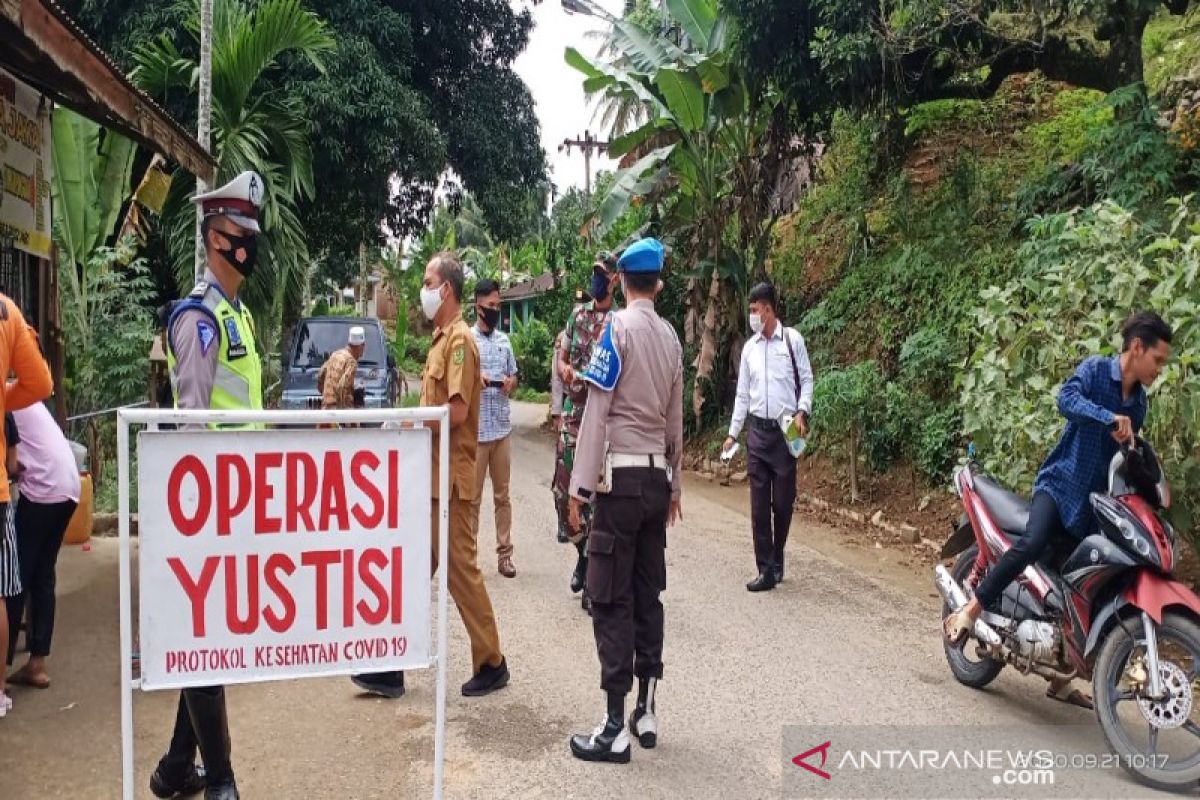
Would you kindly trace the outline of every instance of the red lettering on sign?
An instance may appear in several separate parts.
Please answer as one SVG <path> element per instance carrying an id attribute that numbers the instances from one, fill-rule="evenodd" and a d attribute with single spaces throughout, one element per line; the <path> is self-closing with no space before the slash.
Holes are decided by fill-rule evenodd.
<path id="1" fill-rule="evenodd" d="M 388 528 L 395 531 L 399 526 L 399 495 L 400 491 L 399 482 L 400 471 L 399 462 L 399 451 L 394 449 L 388 452 L 389 496 L 391 500 L 388 506 Z"/>
<path id="2" fill-rule="evenodd" d="M 280 468 L 283 463 L 283 453 L 258 453 L 255 458 L 255 533 L 260 534 L 279 533 L 282 527 L 282 520 L 278 517 L 268 516 L 267 507 L 269 501 L 274 497 L 274 489 L 267 471 Z"/>
<path id="3" fill-rule="evenodd" d="M 349 528 L 349 522 L 341 456 L 338 451 L 329 451 L 325 453 L 321 498 L 320 530 L 330 531 L 330 518 L 336 517 L 338 531 Z"/>
<path id="4" fill-rule="evenodd" d="M 208 521 L 212 499 L 208 473 L 202 461 L 195 456 L 190 455 L 178 460 L 168 479 L 167 496 L 169 514 L 176 529 L 184 536 L 192 536 L 198 533 Z M 193 517 L 187 517 L 182 510 L 179 501 L 183 480 L 190 475 L 197 482 L 197 506 Z"/>
<path id="5" fill-rule="evenodd" d="M 237 556 L 224 556 L 225 578 L 226 621 L 230 632 L 237 635 L 253 634 L 258 628 L 259 602 L 259 572 L 258 568 L 259 558 L 257 554 L 247 555 L 246 572 L 246 582 L 247 612 L 244 620 L 239 613 L 239 596 Z"/>
<path id="6" fill-rule="evenodd" d="M 380 462 L 377 456 L 369 451 L 358 451 L 351 459 L 351 477 L 355 484 L 367 497 L 371 502 L 373 510 L 368 515 L 363 509 L 362 504 L 356 502 L 351 512 L 355 519 L 362 527 L 370 529 L 377 527 L 384 517 L 384 499 L 379 489 L 370 478 L 363 474 L 364 467 L 374 472 L 379 468 Z"/>
<path id="7" fill-rule="evenodd" d="M 311 532 L 317 529 L 312 517 L 312 507 L 317 495 L 318 487 L 317 464 L 311 455 L 305 452 L 288 452 L 287 457 L 287 473 L 290 477 L 287 483 L 286 503 L 287 507 L 287 532 L 296 532 L 300 531 L 299 524 L 302 520 L 306 530 Z M 300 475 L 303 475 L 303 495 L 298 495 L 298 487 L 301 483 Z"/>
<path id="8" fill-rule="evenodd" d="M 354 574 L 354 559 L 355 551 L 350 549 L 342 550 L 342 571 L 343 585 L 342 606 L 344 627 L 349 628 L 353 626 L 354 618 L 353 614 L 354 608 L 354 582 L 352 578 Z"/>
<path id="9" fill-rule="evenodd" d="M 250 469 L 242 455 L 220 454 L 216 458 L 217 536 L 228 536 L 231 532 L 230 523 L 233 518 L 240 514 L 248 507 L 252 492 Z M 236 471 L 236 479 L 231 475 Z"/>
<path id="10" fill-rule="evenodd" d="M 387 617 L 388 605 L 387 591 L 380 576 L 372 572 L 372 567 L 381 568 L 387 566 L 387 558 L 383 551 L 376 549 L 370 549 L 363 552 L 359 562 L 358 569 L 359 577 L 367 592 L 371 594 L 378 603 L 374 608 L 370 607 L 365 600 L 360 600 L 357 605 L 357 611 L 364 622 L 371 625 L 377 625 L 383 623 Z"/>
<path id="11" fill-rule="evenodd" d="M 316 625 L 318 630 L 325 630 L 328 626 L 329 578 L 329 567 L 337 563 L 342 558 L 339 550 L 328 550 L 324 551 L 311 551 L 301 554 L 301 563 L 305 566 L 313 566 L 316 570 Z"/>
<path id="12" fill-rule="evenodd" d="M 392 552 L 392 595 L 393 599 L 392 608 L 392 622 L 396 624 L 402 623 L 403 617 L 403 547 L 393 547 Z"/>
<path id="13" fill-rule="evenodd" d="M 283 607 L 283 611 L 280 615 L 269 605 L 263 609 L 263 617 L 269 628 L 276 633 L 281 633 L 291 628 L 296 618 L 296 605 L 294 597 L 283 584 L 277 573 L 282 572 L 289 576 L 294 574 L 296 567 L 291 558 L 284 554 L 276 553 L 267 558 L 264 569 L 264 579 L 270 591 L 273 592 Z"/>
<path id="14" fill-rule="evenodd" d="M 192 613 L 193 635 L 198 638 L 206 636 L 205 617 L 205 601 L 218 567 L 220 558 L 216 556 L 209 556 L 205 561 L 198 579 L 193 580 L 180 558 L 171 557 L 166 560 L 174 573 L 190 602 Z"/>

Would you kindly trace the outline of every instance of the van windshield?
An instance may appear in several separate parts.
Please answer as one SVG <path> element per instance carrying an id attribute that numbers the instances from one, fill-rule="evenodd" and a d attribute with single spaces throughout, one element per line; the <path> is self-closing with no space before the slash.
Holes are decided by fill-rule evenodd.
<path id="1" fill-rule="evenodd" d="M 307 321 L 300 324 L 291 363 L 292 369 L 319 369 L 333 352 L 346 346 L 350 327 L 360 323 L 349 320 L 344 321 Z M 359 363 L 365 366 L 382 366 L 385 362 L 381 339 L 373 325 L 363 325 L 366 332 L 366 344 L 364 354 Z"/>

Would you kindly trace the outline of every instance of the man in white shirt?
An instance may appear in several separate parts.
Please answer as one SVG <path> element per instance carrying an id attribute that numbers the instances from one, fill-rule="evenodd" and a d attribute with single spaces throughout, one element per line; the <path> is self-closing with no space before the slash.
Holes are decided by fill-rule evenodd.
<path id="1" fill-rule="evenodd" d="M 813 375 L 803 337 L 797 331 L 785 327 L 777 315 L 778 301 L 775 287 L 768 283 L 760 283 L 749 294 L 750 325 L 755 334 L 744 344 L 740 362 L 736 399 L 729 435 L 723 446 L 726 451 L 734 444 L 744 425 L 748 424 L 748 467 L 751 489 L 751 515 L 758 576 L 746 586 L 750 592 L 771 590 L 783 579 L 785 546 L 790 526 L 796 493 L 796 458 L 792 456 L 779 421 L 784 414 L 794 417 L 802 435 L 806 435 L 812 406 Z"/>

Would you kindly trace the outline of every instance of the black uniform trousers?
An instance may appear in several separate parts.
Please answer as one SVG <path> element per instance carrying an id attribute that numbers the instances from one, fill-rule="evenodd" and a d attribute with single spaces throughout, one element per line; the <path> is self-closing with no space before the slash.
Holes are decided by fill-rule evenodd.
<path id="1" fill-rule="evenodd" d="M 783 566 L 785 547 L 791 523 L 796 495 L 797 460 L 790 454 L 785 437 L 777 422 L 751 416 L 748 437 L 748 474 L 751 492 L 751 518 L 756 562 L 759 574 L 768 574 L 774 566 Z"/>
<path id="2" fill-rule="evenodd" d="M 672 490 L 664 470 L 637 467 L 613 469 L 611 493 L 598 494 L 588 545 L 587 589 L 592 602 L 593 627 L 601 669 L 601 688 L 607 692 L 627 694 L 632 688 L 634 678 L 662 678 L 664 611 L 659 595 L 666 587 L 666 527 Z"/>

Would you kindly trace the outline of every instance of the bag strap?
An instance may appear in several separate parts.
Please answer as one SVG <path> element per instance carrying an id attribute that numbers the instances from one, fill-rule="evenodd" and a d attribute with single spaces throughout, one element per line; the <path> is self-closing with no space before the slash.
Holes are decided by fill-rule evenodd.
<path id="1" fill-rule="evenodd" d="M 792 329 L 784 327 L 783 336 L 787 345 L 793 371 L 795 390 L 795 398 L 797 405 L 798 412 L 801 395 L 801 385 L 797 361 L 791 337 Z"/>

